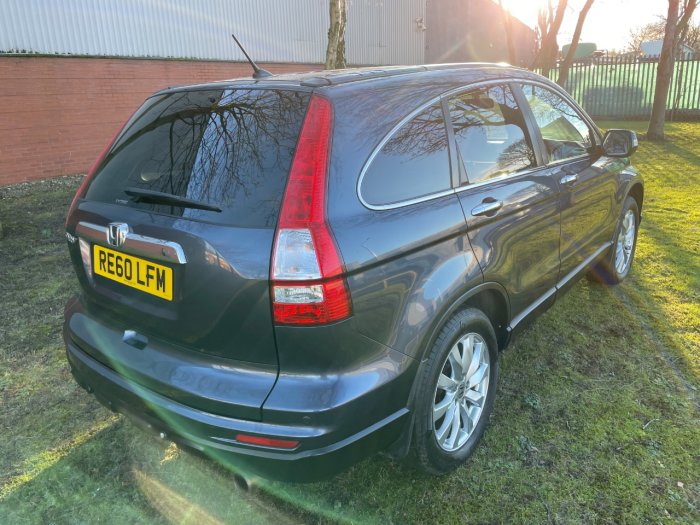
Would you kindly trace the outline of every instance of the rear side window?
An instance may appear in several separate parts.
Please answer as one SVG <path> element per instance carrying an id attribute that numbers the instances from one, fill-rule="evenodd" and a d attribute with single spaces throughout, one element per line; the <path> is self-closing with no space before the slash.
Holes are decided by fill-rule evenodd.
<path id="1" fill-rule="evenodd" d="M 290 166 L 310 94 L 291 91 L 240 89 L 175 92 L 151 99 L 129 124 L 105 158 L 86 194 L 87 199 L 129 206 L 159 213 L 245 227 L 271 227 L 275 225 Z M 198 201 L 221 208 L 222 212 L 189 208 L 174 205 L 136 202 L 125 193 L 127 187 L 162 192 Z"/>
<path id="2" fill-rule="evenodd" d="M 587 124 L 579 115 L 570 103 L 556 93 L 543 87 L 526 84 L 522 86 L 524 94 L 527 99 L 540 131 L 545 144 L 548 156 L 548 163 L 587 155 L 589 149 L 592 145 L 591 132 Z"/>
<path id="3" fill-rule="evenodd" d="M 360 192 L 365 202 L 376 206 L 393 204 L 403 202 L 451 189 L 448 143 L 443 113 L 440 104 L 435 104 L 417 115 L 399 129 L 386 143 L 377 154 L 366 171 L 361 183 Z"/>
<path id="4" fill-rule="evenodd" d="M 458 152 L 463 164 L 464 172 L 460 173 L 460 184 L 475 183 L 516 172 L 536 165 L 534 152 L 526 130 L 525 121 L 510 89 L 506 86 L 494 86 L 470 91 L 453 98 L 449 101 L 450 115 L 457 145 Z"/>

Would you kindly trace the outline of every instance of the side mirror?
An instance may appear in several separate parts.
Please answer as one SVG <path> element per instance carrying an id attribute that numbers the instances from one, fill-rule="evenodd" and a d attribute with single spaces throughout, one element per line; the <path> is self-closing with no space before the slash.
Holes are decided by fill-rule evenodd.
<path id="1" fill-rule="evenodd" d="M 627 157 L 633 154 L 638 149 L 638 139 L 636 133 L 633 131 L 621 129 L 610 129 L 605 134 L 602 147 L 605 155 L 611 157 Z"/>

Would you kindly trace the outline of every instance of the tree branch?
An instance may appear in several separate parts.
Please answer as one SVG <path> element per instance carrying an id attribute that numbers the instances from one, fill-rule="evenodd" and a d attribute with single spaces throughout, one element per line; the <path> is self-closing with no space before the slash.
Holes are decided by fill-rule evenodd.
<path id="1" fill-rule="evenodd" d="M 586 0 L 586 2 L 579 13 L 578 19 L 569 49 L 565 58 L 559 69 L 557 84 L 563 87 L 568 77 L 569 70 L 573 62 L 578 43 L 586 17 L 594 1 L 595 0 Z"/>

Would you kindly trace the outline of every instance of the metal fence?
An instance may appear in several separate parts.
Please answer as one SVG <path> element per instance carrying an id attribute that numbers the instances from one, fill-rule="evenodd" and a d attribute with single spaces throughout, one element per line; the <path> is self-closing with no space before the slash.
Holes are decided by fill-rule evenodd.
<path id="1" fill-rule="evenodd" d="M 573 64 L 564 87 L 584 108 L 594 118 L 620 119 L 648 119 L 651 114 L 657 75 L 658 57 L 648 58 L 605 57 Z M 667 120 L 700 120 L 700 54 L 691 58 L 676 60 L 667 102 Z M 556 81 L 559 69 L 553 69 L 549 75 L 552 80 Z"/>

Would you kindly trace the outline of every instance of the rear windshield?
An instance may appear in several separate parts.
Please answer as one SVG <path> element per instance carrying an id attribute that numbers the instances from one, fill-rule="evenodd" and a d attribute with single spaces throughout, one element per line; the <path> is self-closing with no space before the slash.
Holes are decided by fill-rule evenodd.
<path id="1" fill-rule="evenodd" d="M 128 124 L 105 158 L 86 194 L 87 199 L 133 207 L 159 213 L 245 227 L 271 227 L 275 225 L 294 151 L 310 95 L 303 92 L 247 89 L 215 90 L 175 92 L 150 99 Z M 221 212 L 191 208 L 168 204 L 138 202 L 124 192 L 128 188 L 162 192 L 197 201 L 220 208 Z"/>

